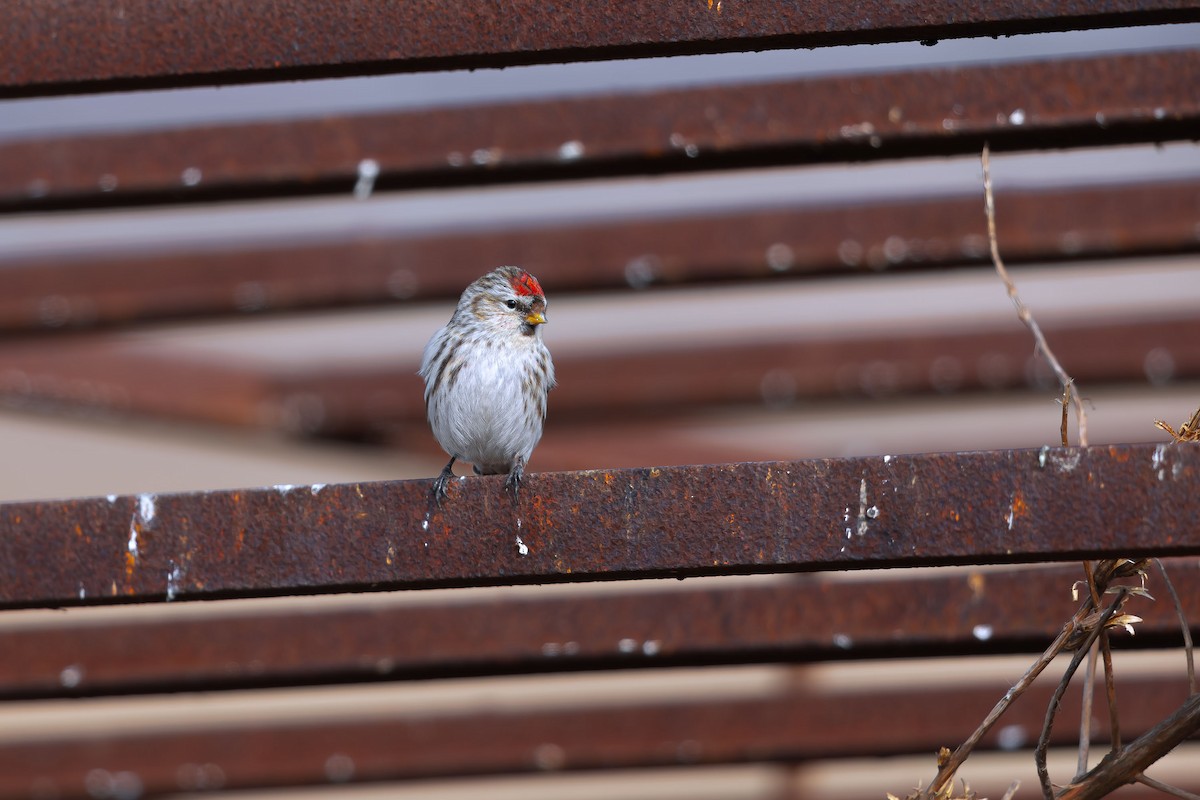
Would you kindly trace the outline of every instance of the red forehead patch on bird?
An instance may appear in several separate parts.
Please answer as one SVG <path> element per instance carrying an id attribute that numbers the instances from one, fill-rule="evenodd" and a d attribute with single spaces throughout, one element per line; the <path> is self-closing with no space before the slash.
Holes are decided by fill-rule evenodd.
<path id="1" fill-rule="evenodd" d="M 533 276 L 526 272 L 522 271 L 512 280 L 512 286 L 519 296 L 544 296 L 542 288 L 538 282 Z"/>

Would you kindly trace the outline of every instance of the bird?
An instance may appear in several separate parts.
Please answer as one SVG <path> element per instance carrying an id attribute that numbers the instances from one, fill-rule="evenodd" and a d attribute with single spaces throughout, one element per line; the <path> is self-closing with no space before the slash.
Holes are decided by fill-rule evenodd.
<path id="1" fill-rule="evenodd" d="M 547 395 L 555 384 L 554 365 L 541 333 L 546 322 L 547 299 L 539 281 L 527 271 L 517 266 L 501 266 L 475 280 L 464 290 L 448 323 L 432 335 L 424 350 L 419 374 L 424 380 L 427 417 L 435 438 L 451 458 L 433 484 L 433 497 L 439 505 L 446 494 L 456 460 L 471 462 L 477 475 L 508 474 L 505 486 L 516 498 L 529 459 L 542 434 L 547 408 Z"/>

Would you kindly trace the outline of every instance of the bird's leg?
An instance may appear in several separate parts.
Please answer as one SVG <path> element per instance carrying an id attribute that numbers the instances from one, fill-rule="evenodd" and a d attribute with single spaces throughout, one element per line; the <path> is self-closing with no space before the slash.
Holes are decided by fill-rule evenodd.
<path id="1" fill-rule="evenodd" d="M 523 479 L 523 475 L 525 462 L 524 458 L 518 456 L 514 461 L 505 484 L 505 489 L 511 489 L 516 500 L 520 485 Z"/>
<path id="2" fill-rule="evenodd" d="M 454 476 L 452 468 L 458 456 L 452 456 L 449 462 L 443 469 L 437 478 L 433 481 L 433 494 L 435 500 L 440 507 L 442 499 L 447 496 L 447 484 Z"/>

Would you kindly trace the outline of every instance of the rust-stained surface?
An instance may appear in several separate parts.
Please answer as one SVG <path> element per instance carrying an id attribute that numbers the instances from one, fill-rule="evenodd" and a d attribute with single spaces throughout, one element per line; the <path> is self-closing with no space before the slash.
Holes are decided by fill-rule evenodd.
<path id="1" fill-rule="evenodd" d="M 1200 12 L 1190 0 L 1108 0 L 1101 9 L 1088 0 L 1024 0 L 969 6 L 950 0 L 929 0 L 900 4 L 883 0 L 774 4 L 673 0 L 652 4 L 599 4 L 573 0 L 558 3 L 550 15 L 538 0 L 519 0 L 497 5 L 419 0 L 399 4 L 370 0 L 334 4 L 305 0 L 268 4 L 245 0 L 203 3 L 132 0 L 115 6 L 79 0 L 6 0 L 0 7 L 6 25 L 0 29 L 0 94 L 39 94 L 221 81 L 277 80 L 448 67 L 501 66 L 522 63 L 841 44 L 1145 24 L 1196 19 Z"/>
<path id="2" fill-rule="evenodd" d="M 847 327 L 820 337 L 743 337 L 742 341 L 682 350 L 668 342 L 632 352 L 618 350 L 556 354 L 559 383 L 552 398 L 553 420 L 548 437 L 560 426 L 591 426 L 606 419 L 631 424 L 661 420 L 665 408 L 677 416 L 684 411 L 740 404 L 755 408 L 781 408 L 810 399 L 949 394 L 1033 387 L 1053 391 L 1054 379 L 1034 355 L 1028 334 L 1012 319 L 989 325 L 949 326 L 935 332 L 917 330 L 866 334 Z M 400 363 L 385 352 L 374 358 L 355 356 L 353 364 L 324 363 L 297 367 L 233 363 L 179 346 L 150 347 L 144 337 L 112 333 L 18 341 L 0 347 L 0 397 L 16 407 L 41 409 L 82 408 L 117 415 L 149 415 L 164 418 L 273 429 L 303 435 L 384 438 L 406 431 L 427 431 L 422 387 L 414 364 Z M 1200 317 L 1163 317 L 1043 326 L 1060 357 L 1084 383 L 1179 381 L 1200 376 Z"/>
<path id="3" fill-rule="evenodd" d="M 0 507 L 0 604 L 11 607 L 230 596 L 487 584 L 950 564 L 1012 563 L 1090 557 L 1200 555 L 1199 449 L 1187 446 L 1129 446 L 1053 449 L 539 474 L 529 475 L 518 502 L 503 491 L 503 477 L 456 479 L 441 509 L 432 503 L 429 480 L 6 504 Z"/>
<path id="4" fill-rule="evenodd" d="M 373 159 L 380 169 L 379 189 L 555 177 L 695 170 L 744 165 L 978 152 L 987 138 L 994 150 L 1187 138 L 1200 120 L 1200 51 L 1184 50 L 997 65 L 978 65 L 601 96 L 184 129 L 19 141 L 0 145 L 0 209 L 40 208 L 64 203 L 77 205 L 316 192 L 352 192 L 362 160 Z"/>
<path id="5" fill-rule="evenodd" d="M 0 796 L 50 795 L 63 798 L 95 797 L 96 774 L 135 776 L 148 796 L 216 786 L 207 780 L 218 774 L 226 790 L 277 786 L 324 785 L 427 777 L 748 762 L 791 762 L 831 756 L 877 756 L 933 752 L 940 746 L 962 740 L 995 704 L 1005 687 L 989 680 L 985 686 L 960 684 L 926 689 L 788 692 L 762 698 L 591 705 L 576 703 L 551 709 L 376 715 L 317 721 L 243 722 L 189 729 L 185 720 L 166 730 L 0 744 Z M 1131 677 L 1120 683 L 1121 733 L 1130 740 L 1158 722 L 1186 698 L 1186 681 L 1182 675 L 1172 679 Z M 980 748 L 1029 747 L 1040 729 L 1052 687 L 1040 682 L 1014 703 L 1000 724 L 981 743 Z M 1064 746 L 1078 740 L 1078 728 L 1064 722 L 1053 729 L 1051 743 Z M 1093 740 L 1106 741 L 1104 700 L 1096 698 Z M 1058 720 L 1079 719 L 1079 694 L 1071 692 L 1062 704 Z"/>
<path id="6" fill-rule="evenodd" d="M 228 246 L 174 245 L 150 252 L 112 246 L 73 256 L 0 257 L 0 331 L 49 330 L 145 320 L 361 304 L 398 303 L 456 297 L 480 273 L 499 263 L 522 264 L 560 294 L 647 285 L 672 285 L 736 279 L 776 279 L 820 273 L 839 274 L 988 263 L 981 196 L 973 194 L 823 207 L 807 204 L 644 218 L 437 232 L 353 232 L 299 245 L 287 238 Z M 1195 251 L 1200 245 L 1194 230 L 1200 199 L 1200 181 L 1186 180 L 998 192 L 998 233 L 1007 262 Z"/>
<path id="7" fill-rule="evenodd" d="M 1002 653 L 1051 640 L 1077 607 L 1070 589 L 1083 575 L 1078 565 L 1023 570 L 846 581 L 797 576 L 783 585 L 715 587 L 665 592 L 631 588 L 624 593 L 582 597 L 460 599 L 434 604 L 259 612 L 73 624 L 58 621 L 0 631 L 0 652 L 21 653 L 21 658 L 0 660 L 0 697 L 17 698 L 195 690 L 269 684 L 299 685 L 337 681 L 391 679 L 446 674 L 637 668 L 769 660 L 799 662 L 851 657 Z M 1135 637 L 1114 637 L 1117 647 L 1150 647 L 1180 643 L 1179 621 L 1156 572 L 1147 583 L 1161 602 L 1138 601 L 1128 610 L 1143 617 Z M 1189 619 L 1200 619 L 1200 585 L 1195 558 L 1168 561 L 1168 568 Z"/>

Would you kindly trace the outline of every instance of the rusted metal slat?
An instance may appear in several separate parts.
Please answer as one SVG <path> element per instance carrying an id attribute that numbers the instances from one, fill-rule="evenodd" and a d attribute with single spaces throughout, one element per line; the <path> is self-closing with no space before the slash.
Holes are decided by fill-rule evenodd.
<path id="1" fill-rule="evenodd" d="M 556 358 L 559 381 L 551 401 L 554 418 L 562 423 L 594 421 L 604 416 L 632 422 L 631 413 L 647 418 L 676 417 L 682 410 L 736 404 L 782 407 L 807 399 L 835 397 L 880 397 L 1055 386 L 1052 374 L 1032 348 L 1028 332 L 1009 321 L 991 329 L 862 337 L 847 336 L 785 341 L 749 341 L 731 345 L 710 344 L 690 349 L 663 347 L 640 352 L 619 352 Z M 288 376 L 272 381 L 272 402 L 253 409 L 261 422 L 264 408 L 280 409 L 266 418 L 279 420 L 304 433 L 350 436 L 370 435 L 393 423 L 424 424 L 423 388 L 413 370 L 401 371 L 389 366 Z M 1156 383 L 1200 377 L 1200 318 L 1113 321 L 1102 324 L 1044 326 L 1060 358 L 1071 364 L 1072 374 L 1084 383 Z M 290 413 L 304 405 L 306 415 Z"/>
<path id="2" fill-rule="evenodd" d="M 786 585 L 719 587 L 668 592 L 632 589 L 626 593 L 583 597 L 503 598 L 410 606 L 367 606 L 357 609 L 306 609 L 301 613 L 265 612 L 65 624 L 0 631 L 0 652 L 21 653 L 21 658 L 0 660 L 0 698 L 24 698 L 160 691 L 189 691 L 257 685 L 289 685 L 449 675 L 726 663 L 767 660 L 796 662 L 848 657 L 945 655 L 949 653 L 996 653 L 1043 647 L 1076 609 L 1069 589 L 1083 575 L 1078 565 L 1024 570 L 831 582 L 799 575 Z M 1135 638 L 1115 637 L 1117 647 L 1145 647 L 1181 643 L 1178 618 L 1156 573 L 1148 581 L 1161 602 L 1137 601 L 1130 611 L 1144 617 Z M 1195 560 L 1171 560 L 1167 566 L 1189 618 L 1200 623 L 1200 587 Z"/>
<path id="3" fill-rule="evenodd" d="M 556 355 L 559 382 L 551 401 L 553 425 L 617 417 L 626 422 L 656 418 L 719 405 L 783 406 L 806 399 L 836 397 L 878 397 L 1054 386 L 1053 379 L 1034 352 L 1027 332 L 1011 319 L 990 327 L 860 336 L 851 331 L 821 338 L 752 340 L 685 350 L 668 345 L 643 351 Z M 423 391 L 415 366 L 398 363 L 390 357 L 345 367 L 322 365 L 303 370 L 231 365 L 181 350 L 148 348 L 142 340 L 127 341 L 119 333 L 19 342 L 0 347 L 0 397 L 10 405 L 29 408 L 80 407 L 112 413 L 141 414 L 241 426 L 263 426 L 306 435 L 373 437 L 391 435 L 397 425 L 425 429 Z M 1156 383 L 1200 377 L 1200 317 L 1108 320 L 1101 324 L 1043 325 L 1057 352 L 1079 380 L 1091 383 Z"/>
<path id="4" fill-rule="evenodd" d="M 499 6 L 419 0 L 399 6 L 377 0 L 340 4 L 301 0 L 267 6 L 248 0 L 225 0 L 217 6 L 135 0 L 118 5 L 89 3 L 84 0 L 5 0 L 0 13 L 7 23 L 0 33 L 0 51 L 9 55 L 0 67 L 0 96 L 57 93 L 200 83 L 279 80 L 453 67 L 505 66 L 511 64 L 939 38 L 1158 23 L 1200 19 L 1200 9 L 1190 0 L 1111 0 L 1101 8 L 1084 0 L 1027 0 L 965 9 L 951 0 L 928 0 L 898 6 L 885 0 L 865 0 L 851 8 L 835 2 L 773 4 L 769 7 L 732 1 L 710 4 L 672 0 L 647 8 L 596 5 L 574 0 L 559 3 L 550 15 L 537 0 L 519 0 Z"/>
<path id="5" fill-rule="evenodd" d="M 556 293 L 656 284 L 983 264 L 987 260 L 980 196 L 972 195 L 879 202 L 825 208 L 803 205 L 607 221 L 442 233 L 400 232 L 389 235 L 354 233 L 313 242 L 269 241 L 223 248 L 178 246 L 152 253 L 104 249 L 72 256 L 0 258 L 0 331 L 53 329 L 166 318 L 456 297 L 470 281 L 499 262 L 521 264 L 539 276 Z M 998 233 L 1008 262 L 1193 251 L 1200 246 L 1194 228 L 1200 209 L 1200 181 L 1188 180 L 998 192 Z"/>
<path id="6" fill-rule="evenodd" d="M 11 607 L 375 589 L 970 563 L 1010 563 L 1091 557 L 1200 555 L 1199 448 L 1131 445 L 1084 449 L 1074 448 L 533 474 L 515 502 L 500 476 L 455 480 L 441 508 L 432 503 L 429 480 L 4 504 L 0 508 L 0 605 Z"/>
<path id="7" fill-rule="evenodd" d="M 1003 686 L 906 690 L 792 692 L 761 699 L 660 702 L 637 707 L 610 704 L 527 711 L 413 714 L 288 723 L 237 723 L 190 730 L 181 725 L 166 730 L 0 744 L 0 796 L 94 797 L 100 773 L 131 786 L 136 779 L 144 796 L 201 788 L 239 789 L 344 783 L 459 775 L 749 762 L 788 762 L 836 756 L 875 756 L 926 752 L 962 740 L 999 699 Z M 1186 697 L 1186 679 L 1133 679 L 1120 683 L 1122 734 L 1132 738 L 1157 723 Z M 1019 746 L 1037 738 L 1052 687 L 1038 684 L 1017 701 L 1004 719 L 1007 737 Z M 1078 740 L 1078 730 L 1062 723 L 1052 732 L 1055 745 Z M 1063 704 L 1060 719 L 1078 719 L 1079 705 L 1074 693 Z M 982 742 L 981 749 L 998 747 L 998 729 Z M 1097 724 L 1094 735 L 1101 740 L 1108 726 Z M 1104 703 L 1098 697 L 1094 709 L 1103 715 Z M 930 713 L 947 707 L 955 713 Z"/>
<path id="8" fill-rule="evenodd" d="M 0 145 L 0 209 L 257 196 L 276 194 L 352 191 L 361 161 L 372 158 L 381 170 L 380 188 L 675 171 L 762 164 L 977 152 L 986 139 L 997 149 L 1163 140 L 1193 135 L 1200 120 L 1200 49 L 996 65 L 978 65 L 495 105 L 429 109 L 344 117 L 22 141 Z"/>

